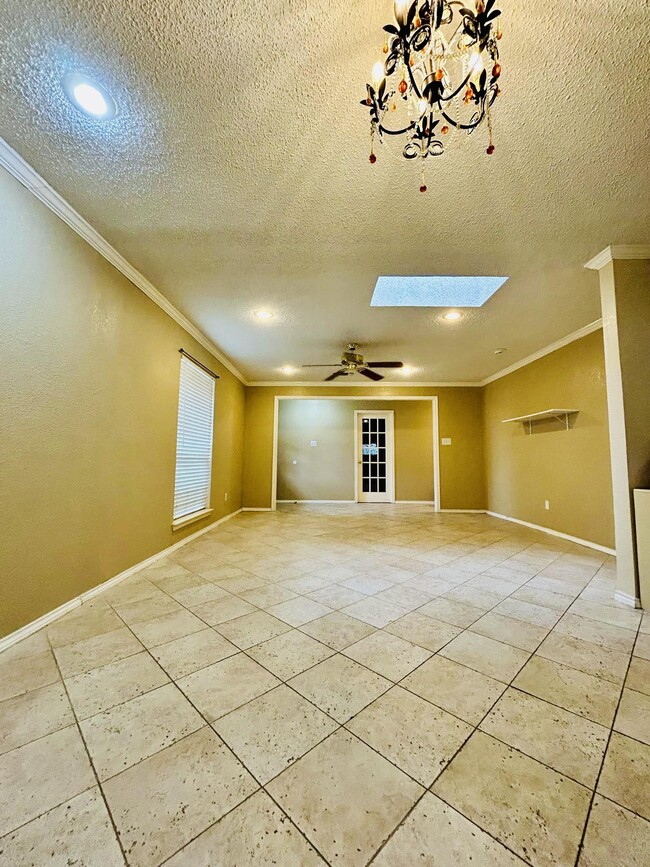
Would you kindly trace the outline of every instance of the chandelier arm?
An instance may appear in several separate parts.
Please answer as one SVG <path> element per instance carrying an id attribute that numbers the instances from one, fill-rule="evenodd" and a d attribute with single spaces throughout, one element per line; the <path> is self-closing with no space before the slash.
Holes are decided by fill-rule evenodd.
<path id="1" fill-rule="evenodd" d="M 391 130 L 385 127 L 380 123 L 378 129 L 383 133 L 390 135 L 401 135 L 412 130 L 416 125 L 416 121 L 412 121 L 410 125 L 402 129 L 398 130 Z"/>
<path id="2" fill-rule="evenodd" d="M 421 93 L 414 78 L 411 67 L 406 58 L 406 53 L 405 55 L 405 64 L 407 68 L 409 77 L 412 87 L 415 92 L 418 99 L 422 99 L 423 98 Z"/>
<path id="3" fill-rule="evenodd" d="M 457 88 L 453 93 L 446 97 L 441 96 L 439 101 L 446 102 L 450 101 L 456 97 L 467 85 L 471 76 L 471 72 L 469 72 L 461 84 Z"/>
<path id="4" fill-rule="evenodd" d="M 458 129 L 473 130 L 477 128 L 480 124 L 485 116 L 485 107 L 483 107 L 478 119 L 474 123 L 464 124 L 455 121 L 449 116 L 441 109 L 442 116 L 444 117 L 447 122 L 451 124 Z"/>

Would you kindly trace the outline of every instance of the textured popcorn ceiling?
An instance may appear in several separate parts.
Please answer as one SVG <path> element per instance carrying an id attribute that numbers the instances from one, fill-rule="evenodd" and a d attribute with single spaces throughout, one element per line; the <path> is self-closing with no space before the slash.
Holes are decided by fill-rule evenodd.
<path id="1" fill-rule="evenodd" d="M 0 134 L 127 258 L 229 355 L 250 380 L 278 379 L 281 365 L 335 360 L 346 340 L 358 340 L 370 358 L 398 358 L 419 369 L 419 381 L 478 380 L 596 319 L 600 314 L 596 274 L 583 270 L 583 263 L 606 245 L 648 243 L 648 101 L 644 72 L 650 28 L 646 2 L 599 0 L 503 0 L 502 95 L 495 111 L 496 154 L 488 158 L 483 130 L 434 163 L 428 173 L 429 193 L 420 195 L 417 168 L 382 149 L 375 166 L 368 164 L 368 114 L 359 104 L 393 4 L 387 0 L 236 0 L 230 3 L 175 0 L 3 0 L 0 27 Z M 369 302 L 379 274 L 491 274 L 511 277 L 493 298 L 455 324 L 442 323 L 436 310 L 370 308 Z M 117 101 L 121 114 L 105 125 L 83 118 L 64 99 L 60 80 L 68 70 L 82 70 L 102 81 Z M 277 313 L 269 324 L 258 324 L 250 314 L 261 307 Z"/>

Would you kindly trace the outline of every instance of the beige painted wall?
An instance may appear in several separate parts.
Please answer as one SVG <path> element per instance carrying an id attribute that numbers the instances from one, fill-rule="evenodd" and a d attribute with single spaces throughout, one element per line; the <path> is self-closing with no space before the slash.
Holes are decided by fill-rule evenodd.
<path id="1" fill-rule="evenodd" d="M 278 463 L 277 496 L 279 500 L 354 500 L 356 467 L 354 458 L 355 410 L 394 411 L 395 491 L 396 500 L 432 501 L 434 497 L 433 472 L 432 407 L 431 401 L 394 401 L 285 400 L 279 402 L 278 433 Z M 319 444 L 311 448 L 312 439 Z"/>
<path id="2" fill-rule="evenodd" d="M 342 387 L 261 386 L 246 388 L 246 421 L 244 443 L 243 505 L 254 508 L 269 508 L 271 504 L 274 399 L 276 395 L 294 395 L 312 397 L 352 396 L 369 399 L 387 396 L 428 397 L 439 396 L 439 437 L 452 437 L 452 445 L 440 447 L 441 507 L 447 509 L 485 509 L 485 491 L 484 474 L 481 389 L 469 387 L 431 388 L 391 387 Z"/>
<path id="3" fill-rule="evenodd" d="M 0 635 L 5 635 L 159 551 L 240 506 L 244 387 L 186 332 L 8 174 L 0 168 L 0 370 L 0 487 Z M 212 516 L 175 534 L 171 532 L 180 359 L 178 350 L 182 346 L 222 375 L 216 389 Z"/>
<path id="4" fill-rule="evenodd" d="M 606 389 L 602 331 L 599 330 L 554 352 L 523 368 L 486 386 L 484 392 L 485 443 L 488 508 L 492 511 L 552 529 L 609 547 L 614 547 L 613 517 Z M 580 409 L 568 432 L 555 422 L 539 424 L 529 436 L 522 424 L 501 424 L 503 419 L 543 410 L 554 407 Z M 550 500 L 550 511 L 545 510 L 544 500 Z"/>

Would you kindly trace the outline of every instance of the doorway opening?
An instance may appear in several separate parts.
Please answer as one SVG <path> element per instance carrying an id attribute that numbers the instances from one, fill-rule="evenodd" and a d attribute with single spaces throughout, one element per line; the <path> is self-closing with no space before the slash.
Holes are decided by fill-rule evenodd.
<path id="1" fill-rule="evenodd" d="M 394 467 L 394 414 L 393 410 L 379 411 L 355 410 L 355 501 L 362 503 L 391 503 L 395 502 Z"/>

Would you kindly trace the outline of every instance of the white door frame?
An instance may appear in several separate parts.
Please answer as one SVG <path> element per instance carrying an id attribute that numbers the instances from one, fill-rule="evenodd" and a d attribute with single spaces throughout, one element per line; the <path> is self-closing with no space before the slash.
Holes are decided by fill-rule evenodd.
<path id="1" fill-rule="evenodd" d="M 274 418 L 272 458 L 272 468 L 270 510 L 277 510 L 277 474 L 279 401 L 284 400 L 335 400 L 374 401 L 418 401 L 431 402 L 432 410 L 433 466 L 433 481 L 434 497 L 433 508 L 434 512 L 441 512 L 440 495 L 440 448 L 438 396 L 397 396 L 347 395 L 342 396 L 322 395 L 301 395 L 274 395 Z"/>
<path id="2" fill-rule="evenodd" d="M 359 424 L 361 416 L 370 417 L 387 417 L 386 433 L 389 438 L 390 446 L 390 457 L 386 462 L 386 495 L 388 499 L 382 502 L 395 503 L 395 453 L 394 430 L 394 410 L 354 410 L 354 465 L 355 469 L 354 482 L 354 501 L 359 504 L 359 470 L 360 460 L 359 447 L 360 429 Z M 372 503 L 372 500 L 362 502 Z"/>

